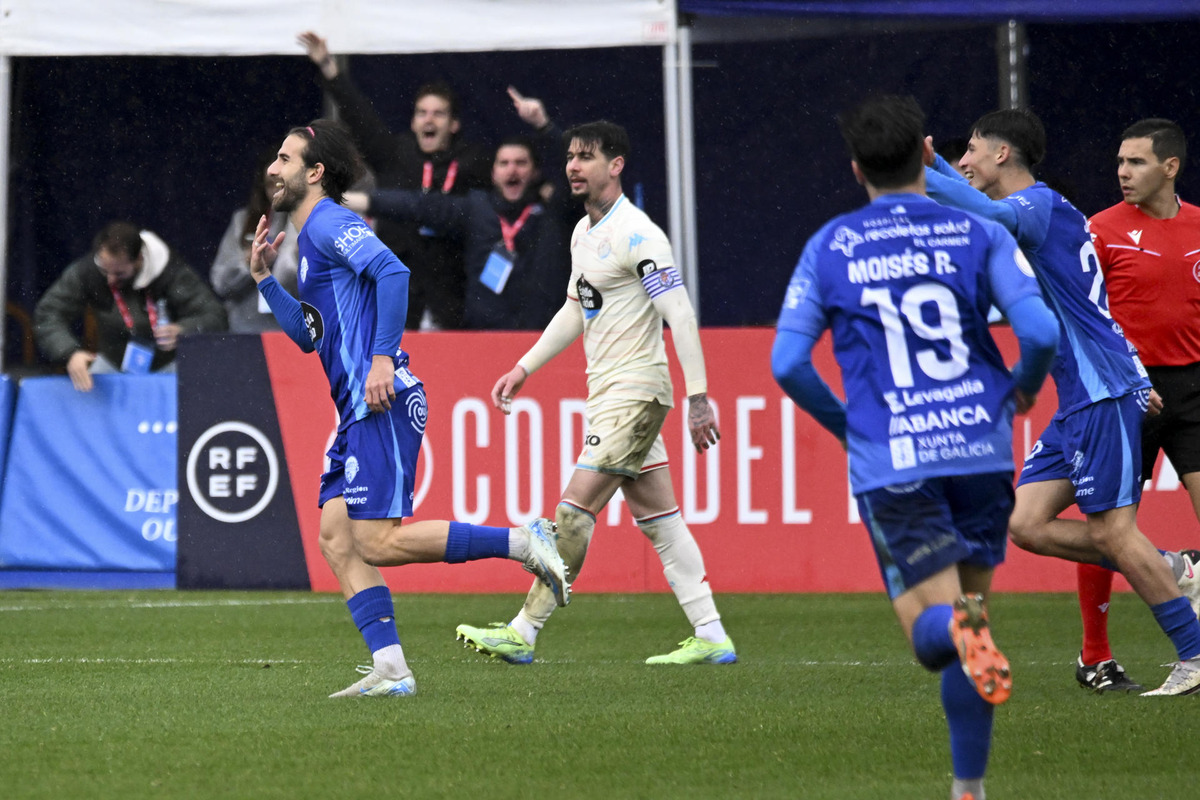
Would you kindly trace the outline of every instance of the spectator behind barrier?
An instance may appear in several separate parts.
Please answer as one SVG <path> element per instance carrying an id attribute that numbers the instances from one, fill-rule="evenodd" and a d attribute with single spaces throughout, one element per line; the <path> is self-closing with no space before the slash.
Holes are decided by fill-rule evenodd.
<path id="1" fill-rule="evenodd" d="M 346 205 L 358 213 L 376 215 L 381 226 L 387 220 L 413 221 L 442 230 L 464 242 L 467 283 L 465 293 L 465 326 L 474 329 L 544 329 L 561 305 L 562 289 L 571 276 L 570 237 L 581 210 L 571 198 L 566 179 L 562 134 L 551 122 L 540 100 L 524 97 L 510 86 L 508 92 L 520 117 L 537 131 L 536 143 L 525 136 L 509 136 L 498 146 L 493 166 L 491 191 L 472 190 L 464 197 L 407 190 L 377 190 L 371 194 L 347 192 Z M 542 174 L 552 177 L 543 184 Z"/>
<path id="2" fill-rule="evenodd" d="M 96 235 L 91 252 L 73 261 L 40 299 L 35 309 L 35 337 L 45 358 L 64 365 L 76 389 L 89 392 L 93 386 L 90 373 L 128 372 L 133 373 L 173 371 L 176 347 L 180 336 L 200 332 L 224 331 L 228 327 L 226 311 L 201 277 L 156 235 L 127 222 L 111 222 Z M 95 317 L 98 353 L 86 350 L 75 332 L 89 309 Z"/>
<path id="3" fill-rule="evenodd" d="M 285 213 L 271 211 L 270 201 L 276 187 L 267 185 L 266 169 L 277 157 L 273 147 L 260 154 L 257 160 L 247 205 L 236 210 L 222 239 L 210 271 L 210 280 L 217 295 L 223 302 L 228 315 L 230 331 L 236 333 L 257 333 L 269 330 L 280 330 L 278 323 L 258 291 L 249 270 L 250 249 L 258 222 L 263 215 L 268 215 L 270 222 L 269 236 L 273 240 L 281 230 L 286 234 L 273 267 L 273 275 L 290 294 L 297 297 L 298 233 L 290 224 Z"/>
<path id="4" fill-rule="evenodd" d="M 300 33 L 298 40 L 320 72 L 322 86 L 337 104 L 341 120 L 351 130 L 365 162 L 374 174 L 377 188 L 418 190 L 434 194 L 462 195 L 471 189 L 490 189 L 490 162 L 486 149 L 459 138 L 460 121 L 457 97 L 449 85 L 439 82 L 425 84 L 417 90 L 409 131 L 393 134 L 363 93 L 340 69 L 328 48 L 327 41 L 314 32 Z M 460 241 L 446 237 L 443 231 L 411 221 L 379 220 L 376 232 L 381 241 L 411 269 L 407 328 L 436 329 L 455 329 L 463 326 L 465 284 L 464 255 Z"/>

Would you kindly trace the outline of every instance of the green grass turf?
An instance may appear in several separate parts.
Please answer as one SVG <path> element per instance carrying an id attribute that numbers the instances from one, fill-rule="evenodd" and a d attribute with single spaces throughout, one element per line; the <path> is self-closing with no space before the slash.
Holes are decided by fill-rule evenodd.
<path id="1" fill-rule="evenodd" d="M 951 770 L 936 678 L 916 666 L 882 595 L 725 595 L 718 600 L 742 661 L 729 667 L 647 667 L 644 657 L 668 650 L 689 632 L 673 597 L 666 595 L 581 595 L 546 628 L 533 665 L 517 667 L 486 660 L 453 640 L 454 626 L 510 618 L 521 600 L 517 596 L 397 595 L 401 634 L 419 686 L 416 697 L 332 700 L 325 696 L 358 678 L 352 667 L 368 658 L 339 597 L 298 593 L 163 592 L 109 593 L 0 592 L 0 798 L 283 798 L 456 797 L 657 798 L 945 798 Z M 1200 699 L 1092 695 L 1077 688 L 1072 675 L 1080 625 L 1073 595 L 1001 595 L 993 600 L 993 630 L 1014 666 L 1014 698 L 997 711 L 988 798 L 1174 798 L 1193 784 L 1200 727 Z M 1136 597 L 1118 594 L 1113 603 L 1112 640 L 1131 676 L 1154 687 L 1165 678 L 1173 651 Z"/>

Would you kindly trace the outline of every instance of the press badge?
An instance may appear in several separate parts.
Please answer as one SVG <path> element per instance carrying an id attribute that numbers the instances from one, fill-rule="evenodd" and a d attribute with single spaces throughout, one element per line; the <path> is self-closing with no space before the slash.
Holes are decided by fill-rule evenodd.
<path id="1" fill-rule="evenodd" d="M 512 256 L 503 245 L 497 244 L 490 253 L 480 277 L 480 281 L 495 294 L 502 294 L 513 269 L 513 263 Z"/>
<path id="2" fill-rule="evenodd" d="M 148 374 L 154 355 L 154 348 L 143 343 L 131 339 L 127 344 L 122 361 L 121 372 L 131 374 Z"/>

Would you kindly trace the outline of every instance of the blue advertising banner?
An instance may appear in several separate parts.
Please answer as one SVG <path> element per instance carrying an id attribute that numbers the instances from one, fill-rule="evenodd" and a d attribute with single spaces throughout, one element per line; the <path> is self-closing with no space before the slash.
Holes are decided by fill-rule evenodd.
<path id="1" fill-rule="evenodd" d="M 3 480 L 9 441 L 15 393 L 15 384 L 8 376 L 0 375 L 0 485 L 3 485 Z"/>
<path id="2" fill-rule="evenodd" d="M 11 569 L 174 571 L 176 556 L 176 510 L 179 496 L 175 469 L 177 448 L 176 381 L 171 375 L 98 375 L 92 392 L 78 393 L 66 377 L 29 378 L 22 381 L 18 391 L 4 483 L 0 498 L 0 567 Z"/>

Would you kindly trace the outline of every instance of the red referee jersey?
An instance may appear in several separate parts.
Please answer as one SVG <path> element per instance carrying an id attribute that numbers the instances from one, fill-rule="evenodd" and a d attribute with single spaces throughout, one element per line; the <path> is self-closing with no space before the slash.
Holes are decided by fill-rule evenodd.
<path id="1" fill-rule="evenodd" d="M 1156 219 L 1147 215 L 1136 206 L 1120 203 L 1092 216 L 1088 227 L 1105 277 L 1110 311 L 1147 366 L 1177 366 L 1200 362 L 1200 207 L 1182 202 L 1180 212 L 1172 219 Z"/>

